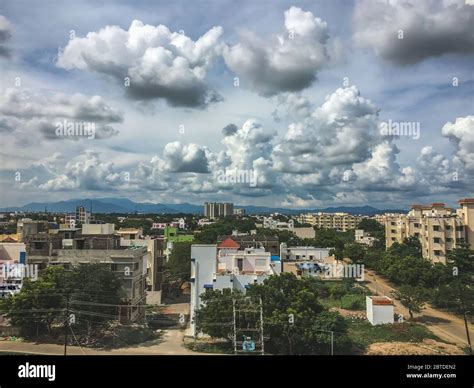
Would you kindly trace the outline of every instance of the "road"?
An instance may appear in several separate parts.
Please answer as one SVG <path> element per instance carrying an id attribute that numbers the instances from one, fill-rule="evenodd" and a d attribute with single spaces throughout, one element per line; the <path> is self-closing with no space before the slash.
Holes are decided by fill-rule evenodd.
<path id="1" fill-rule="evenodd" d="M 462 347 L 467 347 L 467 340 L 464 320 L 456 316 L 433 308 L 428 305 L 421 313 L 416 315 L 417 320 L 427 326 L 435 335 L 444 340 L 458 345 Z M 373 292 L 393 298 L 392 293 L 394 289 L 389 282 L 373 272 L 366 270 L 365 275 L 366 286 Z M 408 310 L 401 305 L 399 301 L 395 300 L 395 312 L 403 315 L 405 319 L 409 317 Z M 468 323 L 469 332 L 471 338 L 471 342 L 474 341 L 474 326 Z"/>
<path id="2" fill-rule="evenodd" d="M 184 331 L 177 329 L 164 331 L 163 339 L 152 341 L 136 346 L 129 347 L 110 350 L 83 348 L 76 346 L 67 346 L 67 355 L 200 355 L 201 353 L 194 352 L 184 347 L 183 342 Z M 62 345 L 50 344 L 39 344 L 27 342 L 0 341 L 0 352 L 19 353 L 51 355 L 64 355 L 64 348 Z"/>

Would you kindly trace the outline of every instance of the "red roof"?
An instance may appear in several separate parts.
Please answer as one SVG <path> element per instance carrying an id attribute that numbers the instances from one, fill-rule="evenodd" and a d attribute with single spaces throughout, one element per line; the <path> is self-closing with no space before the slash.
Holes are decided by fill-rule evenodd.
<path id="1" fill-rule="evenodd" d="M 15 242 L 16 244 L 17 240 L 14 239 L 8 236 L 9 237 L 4 238 L 1 242 Z"/>
<path id="2" fill-rule="evenodd" d="M 229 237 L 220 244 L 219 244 L 218 248 L 236 248 L 236 249 L 240 248 L 240 245 L 231 238 Z"/>

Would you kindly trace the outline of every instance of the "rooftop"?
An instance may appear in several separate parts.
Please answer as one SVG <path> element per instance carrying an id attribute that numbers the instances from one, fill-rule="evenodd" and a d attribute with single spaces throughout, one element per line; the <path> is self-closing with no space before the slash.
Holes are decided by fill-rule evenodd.
<path id="1" fill-rule="evenodd" d="M 372 299 L 372 304 L 375 305 L 392 305 L 394 304 L 391 298 L 384 296 L 369 296 L 370 299 Z"/>
<path id="2" fill-rule="evenodd" d="M 240 248 L 240 244 L 239 244 L 229 237 L 230 238 L 225 239 L 223 242 L 218 245 L 218 248 L 233 248 L 237 249 Z"/>

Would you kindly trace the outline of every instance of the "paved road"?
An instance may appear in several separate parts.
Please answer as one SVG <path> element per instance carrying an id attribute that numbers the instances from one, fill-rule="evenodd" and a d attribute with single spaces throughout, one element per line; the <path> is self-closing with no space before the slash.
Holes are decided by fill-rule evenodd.
<path id="1" fill-rule="evenodd" d="M 184 334 L 182 330 L 177 329 L 175 330 L 166 330 L 162 339 L 143 344 L 139 346 L 108 350 L 91 349 L 87 348 L 81 348 L 77 346 L 68 346 L 67 351 L 67 355 L 198 355 L 202 353 L 194 352 L 184 347 L 183 342 L 183 336 Z M 64 355 L 64 350 L 63 346 L 54 344 L 39 344 L 24 342 L 0 341 L 0 352 L 16 352 L 32 354 L 59 355 Z"/>
<path id="2" fill-rule="evenodd" d="M 420 314 L 414 316 L 429 328 L 434 334 L 448 342 L 454 343 L 462 347 L 467 347 L 467 342 L 466 331 L 464 321 L 456 316 L 427 306 Z M 372 271 L 365 270 L 365 275 L 366 285 L 372 292 L 387 296 L 392 297 L 391 293 L 394 289 L 388 281 L 377 275 Z M 409 318 L 409 314 L 407 309 L 401 305 L 399 301 L 395 300 L 395 313 L 402 314 L 405 318 Z M 471 341 L 474 342 L 474 325 L 468 324 Z"/>

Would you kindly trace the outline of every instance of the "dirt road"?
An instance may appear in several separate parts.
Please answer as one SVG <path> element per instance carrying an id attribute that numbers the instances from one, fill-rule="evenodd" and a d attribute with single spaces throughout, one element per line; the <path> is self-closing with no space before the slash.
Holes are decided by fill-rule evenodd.
<path id="1" fill-rule="evenodd" d="M 462 347 L 467 347 L 467 342 L 466 331 L 464 321 L 456 316 L 444 312 L 427 306 L 420 314 L 416 315 L 417 320 L 426 325 L 434 334 L 448 342 L 454 343 Z M 365 274 L 366 286 L 373 292 L 393 298 L 391 292 L 395 290 L 386 280 L 377 275 L 372 271 L 365 270 Z M 406 320 L 409 316 L 408 310 L 401 305 L 399 301 L 395 300 L 395 312 L 403 315 Z M 474 337 L 473 324 L 468 324 L 471 341 L 474 341 Z"/>
<path id="2" fill-rule="evenodd" d="M 202 354 L 186 349 L 183 344 L 183 336 L 184 334 L 182 330 L 177 329 L 175 330 L 165 330 L 163 338 L 145 343 L 138 346 L 108 350 L 81 348 L 77 346 L 67 346 L 67 355 L 197 355 Z M 38 344 L 26 342 L 0 341 L 0 352 L 15 353 L 39 354 L 50 355 L 64 355 L 64 348 L 62 345 L 50 344 Z"/>

